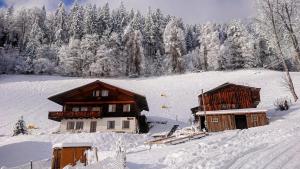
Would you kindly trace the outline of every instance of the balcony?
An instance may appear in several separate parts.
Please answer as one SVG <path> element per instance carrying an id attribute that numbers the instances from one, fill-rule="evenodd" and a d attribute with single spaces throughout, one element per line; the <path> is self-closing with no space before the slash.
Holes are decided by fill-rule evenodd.
<path id="1" fill-rule="evenodd" d="M 87 111 L 73 112 L 69 112 L 57 111 L 55 112 L 49 112 L 48 116 L 48 120 L 49 119 L 56 121 L 60 121 L 59 122 L 63 119 L 75 119 L 92 118 L 100 118 L 102 114 L 100 111 Z"/>

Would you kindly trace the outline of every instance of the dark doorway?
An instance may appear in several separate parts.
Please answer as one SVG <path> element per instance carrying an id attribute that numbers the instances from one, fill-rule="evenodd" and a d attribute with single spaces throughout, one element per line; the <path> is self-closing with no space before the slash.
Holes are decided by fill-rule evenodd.
<path id="1" fill-rule="evenodd" d="M 237 129 L 247 129 L 248 127 L 247 126 L 247 122 L 246 115 L 235 115 L 236 130 Z"/>
<path id="2" fill-rule="evenodd" d="M 201 130 L 205 129 L 205 117 L 204 116 L 200 116 L 200 122 Z"/>

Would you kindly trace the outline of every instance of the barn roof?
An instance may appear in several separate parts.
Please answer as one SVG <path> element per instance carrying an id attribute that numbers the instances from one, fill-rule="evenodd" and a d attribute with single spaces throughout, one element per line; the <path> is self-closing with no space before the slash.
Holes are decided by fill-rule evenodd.
<path id="1" fill-rule="evenodd" d="M 52 146 L 52 148 L 60 148 L 75 147 L 92 147 L 93 144 L 88 142 L 77 142 L 75 143 L 57 143 Z"/>
<path id="2" fill-rule="evenodd" d="M 208 91 L 204 92 L 204 94 L 212 93 L 217 91 L 221 89 L 232 85 L 241 87 L 245 88 L 249 88 L 257 90 L 260 90 L 260 88 L 253 87 L 239 84 L 236 84 L 227 82 L 214 88 Z M 203 94 L 198 95 L 200 96 Z"/>
<path id="3" fill-rule="evenodd" d="M 133 97 L 137 104 L 140 109 L 147 111 L 149 111 L 148 104 L 145 96 L 138 94 L 128 90 L 123 89 L 119 87 L 108 84 L 98 80 L 97 80 L 93 82 L 76 88 L 60 93 L 50 97 L 48 99 L 58 104 L 63 105 L 65 99 L 66 99 L 72 96 L 72 94 L 77 93 L 75 92 L 80 91 L 85 88 L 96 85 L 101 85 L 106 86 L 110 88 L 112 88 L 119 89 L 117 90 L 126 95 L 134 96 Z"/>
<path id="4" fill-rule="evenodd" d="M 251 108 L 248 108 L 244 109 L 233 109 L 223 110 L 207 111 L 206 112 L 207 115 L 211 115 L 226 114 L 239 114 L 256 113 L 265 113 L 268 111 L 265 109 Z M 204 111 L 199 111 L 195 114 L 198 115 L 204 115 Z"/>

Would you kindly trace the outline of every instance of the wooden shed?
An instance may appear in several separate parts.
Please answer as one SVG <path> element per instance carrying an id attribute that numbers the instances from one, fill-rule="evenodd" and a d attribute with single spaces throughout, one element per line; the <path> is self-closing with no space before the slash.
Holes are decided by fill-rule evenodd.
<path id="1" fill-rule="evenodd" d="M 51 169 L 63 169 L 65 166 L 70 165 L 74 166 L 77 162 L 81 161 L 80 162 L 86 165 L 87 161 L 86 154 L 85 152 L 90 149 L 91 149 L 92 145 L 91 143 L 58 143 L 60 144 L 55 144 L 53 147 L 53 153 L 52 160 Z"/>
<path id="2" fill-rule="evenodd" d="M 260 102 L 260 88 L 253 87 L 242 85 L 230 83 L 225 83 L 204 93 L 198 96 L 199 106 L 190 109 L 195 117 L 195 122 L 198 123 L 201 129 L 205 128 L 205 118 L 207 122 L 206 128 L 208 131 L 213 132 L 234 129 L 244 129 L 252 127 L 264 125 L 268 124 L 268 119 L 266 115 L 267 110 L 259 109 L 257 107 Z"/>
<path id="3" fill-rule="evenodd" d="M 195 117 L 196 117 L 199 124 L 202 129 L 205 127 L 205 116 L 207 119 L 207 130 L 210 132 L 214 132 L 227 130 L 238 129 L 245 129 L 253 127 L 262 126 L 268 124 L 268 119 L 266 115 L 267 110 L 262 109 L 250 108 L 248 109 L 234 109 L 226 110 L 208 111 L 205 113 L 202 111 L 197 112 Z"/>

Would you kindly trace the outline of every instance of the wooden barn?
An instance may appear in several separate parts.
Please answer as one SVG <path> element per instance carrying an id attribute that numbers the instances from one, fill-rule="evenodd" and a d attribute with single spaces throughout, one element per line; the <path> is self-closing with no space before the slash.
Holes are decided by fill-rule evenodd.
<path id="1" fill-rule="evenodd" d="M 92 146 L 91 143 L 58 143 L 60 144 L 55 144 L 53 147 L 53 153 L 52 158 L 51 169 L 63 169 L 65 166 L 69 165 L 74 166 L 75 164 L 79 162 L 85 165 L 87 164 L 87 162 L 86 151 L 91 149 Z"/>
<path id="2" fill-rule="evenodd" d="M 229 83 L 226 83 L 221 85 L 198 96 L 199 106 L 190 109 L 195 117 L 195 122 L 200 125 L 198 126 L 202 129 L 206 127 L 208 131 L 213 132 L 234 129 L 244 129 L 252 127 L 260 126 L 268 124 L 268 119 L 266 115 L 267 110 L 261 109 L 256 108 L 260 102 L 260 88 L 251 87 L 247 86 Z M 204 123 L 206 118 L 206 124 Z"/>
<path id="3" fill-rule="evenodd" d="M 48 118 L 55 121 L 60 122 L 60 128 L 59 132 L 87 132 L 108 131 L 134 133 L 143 133 L 148 132 L 148 127 L 145 115 L 140 114 L 143 111 L 149 111 L 147 101 L 145 97 L 135 93 L 97 80 L 91 83 L 56 95 L 49 98 L 49 100 L 61 105 L 63 110 L 59 111 L 52 111 L 48 113 Z"/>

